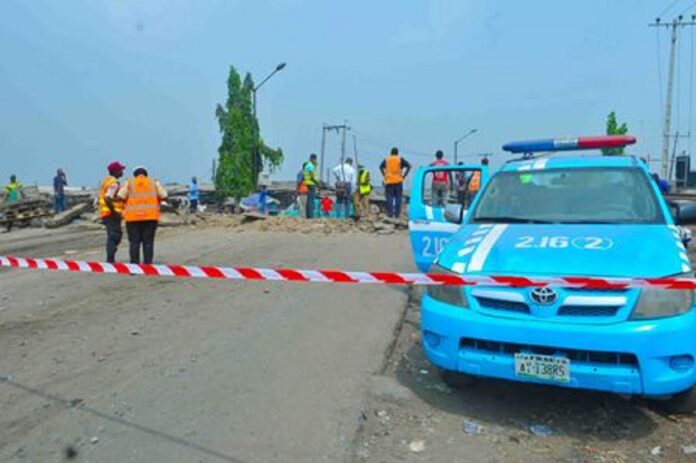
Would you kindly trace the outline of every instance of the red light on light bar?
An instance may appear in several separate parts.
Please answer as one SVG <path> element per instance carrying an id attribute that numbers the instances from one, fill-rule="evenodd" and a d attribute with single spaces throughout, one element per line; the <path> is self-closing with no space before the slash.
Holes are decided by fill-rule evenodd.
<path id="1" fill-rule="evenodd" d="M 636 137 L 625 135 L 609 135 L 605 136 L 578 137 L 578 149 L 590 149 L 613 148 L 619 148 L 634 144 L 636 143 Z"/>

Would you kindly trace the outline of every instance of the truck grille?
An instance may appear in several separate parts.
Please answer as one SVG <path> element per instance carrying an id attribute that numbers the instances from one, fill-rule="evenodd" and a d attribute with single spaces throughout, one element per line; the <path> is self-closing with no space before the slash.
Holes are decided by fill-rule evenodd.
<path id="1" fill-rule="evenodd" d="M 630 353 L 578 350 L 555 347 L 522 344 L 493 341 L 475 338 L 460 338 L 460 349 L 468 349 L 498 354 L 511 356 L 517 353 L 529 353 L 543 355 L 561 355 L 573 361 L 579 362 L 594 363 L 612 365 L 624 365 L 638 367 L 638 361 L 636 356 Z"/>
<path id="2" fill-rule="evenodd" d="M 530 314 L 530 309 L 527 303 L 502 300 L 490 298 L 476 297 L 477 301 L 482 308 L 490 310 L 499 310 L 519 313 Z"/>
<path id="3" fill-rule="evenodd" d="M 592 317 L 608 317 L 615 316 L 620 307 L 616 306 L 578 306 L 568 305 L 560 307 L 557 313 L 560 316 Z"/>

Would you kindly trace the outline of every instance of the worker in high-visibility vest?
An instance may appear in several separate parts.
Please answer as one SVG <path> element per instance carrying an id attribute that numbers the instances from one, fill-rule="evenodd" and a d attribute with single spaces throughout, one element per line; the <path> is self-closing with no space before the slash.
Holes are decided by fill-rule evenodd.
<path id="1" fill-rule="evenodd" d="M 358 187 L 355 196 L 355 202 L 354 206 L 356 218 L 359 218 L 363 216 L 369 218 L 370 214 L 370 196 L 372 188 L 369 170 L 362 165 L 358 165 Z"/>
<path id="2" fill-rule="evenodd" d="M 473 173 L 471 178 L 468 184 L 468 190 L 470 194 L 472 199 L 475 194 L 480 190 L 481 184 L 481 172 L 482 171 L 478 170 Z M 488 158 L 484 157 L 481 161 L 481 166 L 488 166 Z"/>
<path id="3" fill-rule="evenodd" d="M 317 189 L 319 182 L 316 175 L 318 162 L 316 154 L 313 153 L 310 155 L 309 162 L 304 163 L 303 170 L 304 183 L 307 188 L 306 218 L 314 218 L 315 202 L 317 194 Z"/>
<path id="4" fill-rule="evenodd" d="M 380 170 L 384 178 L 386 201 L 387 217 L 399 218 L 401 214 L 401 204 L 403 193 L 403 183 L 411 168 L 410 163 L 401 157 L 397 147 L 391 149 L 390 155 L 380 164 Z"/>
<path id="5" fill-rule="evenodd" d="M 122 177 L 125 166 L 118 162 L 112 162 L 107 166 L 108 176 L 102 181 L 98 201 L 99 213 L 106 230 L 107 237 L 106 242 L 106 260 L 110 263 L 114 263 L 117 250 L 122 238 L 122 225 L 123 201 L 117 196 L 120 186 L 119 179 Z"/>
<path id="6" fill-rule="evenodd" d="M 146 167 L 139 166 L 134 169 L 132 178 L 127 180 L 119 191 L 118 196 L 125 201 L 125 205 L 123 214 L 129 241 L 130 262 L 134 264 L 140 263 L 140 251 L 141 245 L 143 250 L 143 262 L 150 265 L 153 261 L 154 253 L 154 244 L 156 231 L 160 217 L 160 202 L 166 199 L 167 194 L 156 179 L 149 179 Z"/>

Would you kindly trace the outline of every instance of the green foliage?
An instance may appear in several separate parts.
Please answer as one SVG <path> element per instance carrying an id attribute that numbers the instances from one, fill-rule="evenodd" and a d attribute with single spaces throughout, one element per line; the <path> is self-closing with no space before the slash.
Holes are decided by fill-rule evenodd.
<path id="1" fill-rule="evenodd" d="M 626 123 L 619 125 L 617 121 L 615 112 L 613 111 L 608 114 L 606 125 L 606 135 L 626 135 L 628 132 L 628 127 Z M 603 149 L 602 151 L 604 155 L 620 155 L 624 153 L 624 148 L 610 148 L 608 149 Z"/>
<path id="2" fill-rule="evenodd" d="M 246 196 L 252 192 L 257 184 L 253 174 L 253 139 L 255 126 L 259 152 L 263 162 L 268 164 L 271 172 L 280 166 L 283 160 L 283 154 L 281 148 L 273 149 L 266 146 L 261 139 L 258 121 L 253 117 L 252 106 L 252 91 L 254 84 L 250 74 L 246 75 L 243 82 L 235 68 L 231 66 L 227 82 L 228 96 L 225 106 L 218 104 L 215 112 L 222 138 L 218 153 L 218 159 L 215 165 L 214 180 L 216 189 L 220 195 L 238 198 Z"/>

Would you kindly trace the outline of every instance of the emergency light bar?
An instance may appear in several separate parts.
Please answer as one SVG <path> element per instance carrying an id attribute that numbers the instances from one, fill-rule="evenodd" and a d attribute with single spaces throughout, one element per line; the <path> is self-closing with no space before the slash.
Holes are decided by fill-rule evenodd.
<path id="1" fill-rule="evenodd" d="M 636 143 L 636 138 L 632 136 L 622 135 L 608 135 L 606 136 L 595 136 L 570 138 L 547 139 L 524 141 L 511 142 L 503 145 L 502 150 L 514 153 L 529 153 L 547 151 L 561 151 L 580 150 L 610 148 L 619 148 Z"/>

